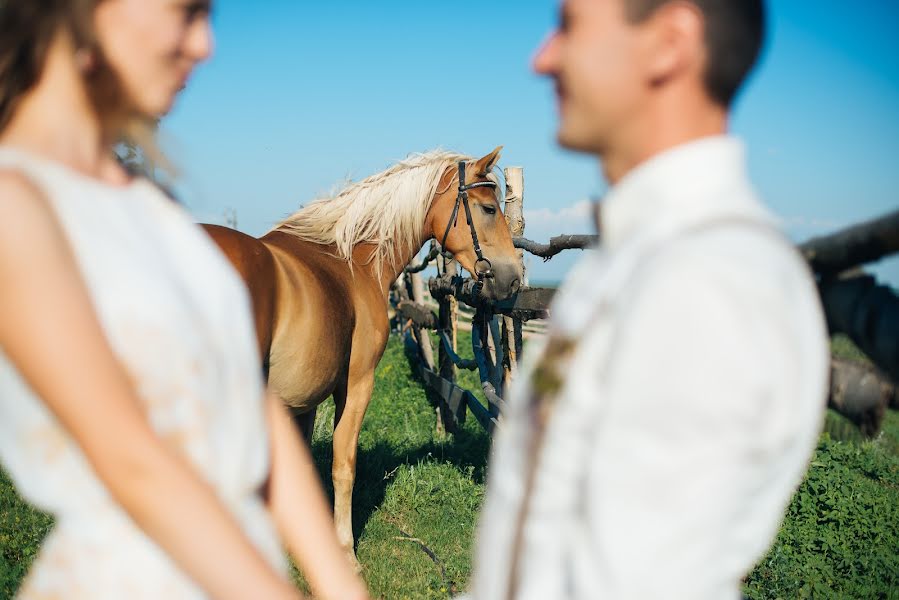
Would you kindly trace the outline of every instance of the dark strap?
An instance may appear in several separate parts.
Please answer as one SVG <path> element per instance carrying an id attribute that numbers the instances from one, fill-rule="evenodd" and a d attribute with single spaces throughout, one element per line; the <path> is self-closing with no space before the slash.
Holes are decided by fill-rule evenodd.
<path id="1" fill-rule="evenodd" d="M 457 222 L 459 208 L 461 201 L 461 193 L 459 196 L 458 194 L 449 220 L 448 221 L 446 229 L 441 241 L 441 249 L 445 251 L 445 243 L 451 228 L 454 227 L 456 220 Z"/>
<path id="2" fill-rule="evenodd" d="M 468 190 L 480 187 L 496 187 L 496 183 L 489 181 L 474 182 L 466 185 L 465 181 L 466 161 L 459 161 L 458 166 L 459 186 L 456 200 L 441 241 L 441 248 L 445 250 L 446 240 L 450 231 L 457 223 L 460 205 L 464 206 L 467 222 L 472 238 L 473 248 L 477 258 L 475 265 L 475 272 L 478 282 L 478 292 L 483 284 L 483 278 L 492 277 L 492 263 L 483 256 L 470 208 Z M 477 265 L 486 264 L 486 269 L 480 270 Z"/>

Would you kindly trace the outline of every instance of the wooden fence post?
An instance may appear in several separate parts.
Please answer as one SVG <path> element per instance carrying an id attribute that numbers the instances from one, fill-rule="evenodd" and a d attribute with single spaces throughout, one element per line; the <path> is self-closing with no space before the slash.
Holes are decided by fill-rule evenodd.
<path id="1" fill-rule="evenodd" d="M 434 371 L 435 365 L 434 357 L 428 330 L 415 326 L 414 331 L 419 343 L 426 366 L 430 369 Z M 411 279 L 412 299 L 416 304 L 424 305 L 424 289 L 423 280 L 420 273 L 412 273 L 408 275 Z"/>
<path id="2" fill-rule="evenodd" d="M 440 330 L 445 332 L 450 341 L 453 351 L 457 353 L 457 301 L 454 296 L 449 295 L 439 299 L 438 324 Z M 438 369 L 439 376 L 455 385 L 457 369 L 442 342 L 438 346 Z M 456 416 L 441 412 L 446 409 L 442 403 L 437 410 L 438 421 L 437 426 L 439 434 L 444 431 L 455 432 Z M 442 254 L 437 257 L 438 264 L 442 263 L 443 267 L 442 272 L 454 276 L 457 272 L 457 263 L 453 260 L 447 260 Z M 463 404 L 462 411 L 466 410 Z"/>
<path id="3" fill-rule="evenodd" d="M 523 213 L 524 189 L 523 167 L 509 167 L 504 170 L 506 185 L 506 191 L 504 215 L 509 227 L 512 237 L 523 237 L 525 224 Z M 502 317 L 502 343 L 504 347 L 503 360 L 503 377 L 502 396 L 509 388 L 512 380 L 517 374 L 517 364 L 522 348 L 522 323 L 520 319 L 509 317 Z M 523 251 L 518 249 L 518 255 L 522 268 L 522 287 L 525 283 L 524 274 L 525 267 Z"/>

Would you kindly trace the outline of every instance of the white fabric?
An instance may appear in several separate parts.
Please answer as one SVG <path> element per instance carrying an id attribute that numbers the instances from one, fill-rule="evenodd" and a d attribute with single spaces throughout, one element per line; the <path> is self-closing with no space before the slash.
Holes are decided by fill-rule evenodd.
<path id="1" fill-rule="evenodd" d="M 212 242 L 181 209 L 143 179 L 124 188 L 110 186 L 58 164 L 6 147 L 0 147 L 0 167 L 21 171 L 45 192 L 73 249 L 105 333 L 145 403 L 147 417 L 162 440 L 182 454 L 213 487 L 269 561 L 286 574 L 286 563 L 266 508 L 256 492 L 268 473 L 269 452 L 263 402 L 263 383 L 247 293 L 238 276 Z M 19 594 L 25 598 L 199 598 L 204 596 L 155 543 L 145 536 L 109 496 L 75 443 L 0 352 L 0 457 L 20 492 L 31 503 L 55 515 L 56 522 Z"/>
<path id="2" fill-rule="evenodd" d="M 601 248 L 587 252 L 554 300 L 550 329 L 561 336 L 580 339 L 547 429 L 525 526 L 518 592 L 519 599 L 738 599 L 741 580 L 768 547 L 779 527 L 786 504 L 805 470 L 823 419 L 829 363 L 826 331 L 814 284 L 803 260 L 775 231 L 773 220 L 757 200 L 745 174 L 743 146 L 731 137 L 713 137 L 687 144 L 657 156 L 627 175 L 602 203 Z M 509 408 L 495 438 L 470 595 L 476 600 L 506 599 L 512 539 L 523 493 L 528 426 L 523 405 L 543 343 L 527 349 L 522 370 L 509 395 Z"/>

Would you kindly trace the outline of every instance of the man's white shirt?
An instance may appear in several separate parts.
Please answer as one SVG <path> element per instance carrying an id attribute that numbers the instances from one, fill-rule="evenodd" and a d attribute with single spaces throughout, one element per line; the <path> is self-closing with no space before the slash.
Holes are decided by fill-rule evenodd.
<path id="1" fill-rule="evenodd" d="M 827 334 L 813 279 L 798 253 L 777 233 L 775 221 L 757 199 L 747 177 L 742 143 L 727 136 L 695 141 L 660 154 L 626 175 L 601 204 L 600 248 L 586 252 L 552 303 L 550 332 L 578 340 L 545 435 L 524 530 L 517 589 L 520 599 L 654 598 L 702 600 L 739 597 L 740 580 L 768 548 L 780 524 L 786 505 L 805 471 L 823 420 L 829 371 Z M 508 394 L 508 409 L 495 437 L 470 593 L 475 600 L 505 600 L 512 559 L 512 542 L 524 491 L 526 445 L 530 436 L 525 407 L 533 367 L 544 345 L 534 341 L 527 349 L 520 374 Z"/>

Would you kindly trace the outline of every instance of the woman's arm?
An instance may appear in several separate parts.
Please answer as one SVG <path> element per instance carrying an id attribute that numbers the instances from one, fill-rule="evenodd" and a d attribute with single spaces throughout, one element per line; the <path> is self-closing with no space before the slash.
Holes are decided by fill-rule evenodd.
<path id="1" fill-rule="evenodd" d="M 35 392 L 39 395 L 83 451 L 95 471 L 113 497 L 146 533 L 154 540 L 204 589 L 215 598 L 296 598 L 299 594 L 265 562 L 212 491 L 181 458 L 164 446 L 149 426 L 136 393 L 106 340 L 65 237 L 41 192 L 19 174 L 0 171 L 0 346 Z"/>
<path id="2" fill-rule="evenodd" d="M 309 580 L 316 593 L 324 600 L 363 600 L 369 598 L 365 585 L 352 568 L 337 540 L 332 515 L 322 491 L 320 479 L 308 450 L 281 401 L 273 394 L 269 392 L 267 403 L 268 417 L 272 441 L 272 462 L 268 496 L 271 510 L 283 540 Z"/>

